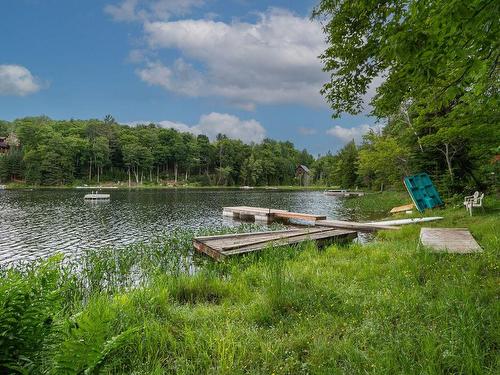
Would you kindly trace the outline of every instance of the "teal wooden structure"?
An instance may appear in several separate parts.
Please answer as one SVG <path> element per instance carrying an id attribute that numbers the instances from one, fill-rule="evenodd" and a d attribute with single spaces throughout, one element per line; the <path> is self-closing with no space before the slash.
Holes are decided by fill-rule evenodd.
<path id="1" fill-rule="evenodd" d="M 404 178 L 404 184 L 416 207 L 421 213 L 427 209 L 445 205 L 438 192 L 434 186 L 428 174 L 424 173 L 421 173 L 416 175 L 410 176 Z"/>

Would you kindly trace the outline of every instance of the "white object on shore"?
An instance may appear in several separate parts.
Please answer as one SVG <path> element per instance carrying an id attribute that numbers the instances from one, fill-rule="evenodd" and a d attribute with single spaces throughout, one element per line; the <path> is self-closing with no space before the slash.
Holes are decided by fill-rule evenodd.
<path id="1" fill-rule="evenodd" d="M 374 224 L 392 226 L 404 225 L 411 224 L 441 220 L 444 218 L 442 217 L 424 217 L 420 218 L 416 218 L 404 219 L 393 220 L 381 221 L 366 223 L 369 224 Z"/>
<path id="2" fill-rule="evenodd" d="M 472 215 L 472 211 L 474 207 L 479 207 L 483 209 L 484 212 L 483 201 L 484 197 L 484 193 L 479 193 L 481 192 L 477 191 L 471 196 L 466 196 L 464 199 L 464 204 L 465 208 L 469 211 L 471 217 Z"/>
<path id="3" fill-rule="evenodd" d="M 0 185 L 0 190 L 5 190 L 6 189 L 6 185 Z"/>
<path id="4" fill-rule="evenodd" d="M 118 189 L 118 187 L 114 186 L 77 186 L 74 188 L 79 189 Z"/>

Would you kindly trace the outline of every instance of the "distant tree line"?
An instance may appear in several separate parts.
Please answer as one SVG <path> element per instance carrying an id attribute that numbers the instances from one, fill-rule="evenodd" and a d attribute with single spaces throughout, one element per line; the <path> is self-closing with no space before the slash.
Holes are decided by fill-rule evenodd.
<path id="1" fill-rule="evenodd" d="M 314 158 L 306 150 L 298 151 L 291 142 L 283 142 L 267 139 L 258 144 L 248 144 L 220 135 L 212 142 L 204 135 L 195 135 L 151 124 L 134 126 L 118 125 L 110 115 L 103 120 L 78 120 L 58 121 L 45 117 L 27 117 L 10 122 L 0 121 L 0 135 L 10 146 L 7 152 L 0 153 L 0 182 L 17 181 L 42 185 L 59 185 L 77 183 L 100 183 L 110 181 L 133 185 L 167 183 L 174 184 L 195 183 L 202 186 L 267 185 L 291 185 L 300 183 L 294 172 L 299 164 L 310 168 L 310 183 L 323 186 L 336 186 L 345 188 L 362 187 L 373 189 L 393 187 L 402 188 L 402 177 L 423 171 L 429 173 L 443 193 L 448 194 L 467 189 L 494 187 L 499 170 L 498 153 L 499 127 L 478 125 L 461 129 L 457 136 L 463 141 L 449 144 L 449 155 L 446 154 L 446 144 L 439 146 L 431 129 L 410 126 L 411 116 L 405 112 L 402 116 L 391 118 L 380 132 L 371 131 L 363 137 L 363 142 L 358 146 L 352 140 L 335 154 L 330 153 Z"/>
<path id="2" fill-rule="evenodd" d="M 296 183 L 295 171 L 298 164 L 312 165 L 315 159 L 305 150 L 297 150 L 291 142 L 282 142 L 266 139 L 258 144 L 246 144 L 239 140 L 230 139 L 221 134 L 212 142 L 204 135 L 197 135 L 151 124 L 132 126 L 118 125 L 110 115 L 103 120 L 76 120 L 58 121 L 45 117 L 27 117 L 10 122 L 0 121 L 0 137 L 6 137 L 11 147 L 0 156 L 0 181 L 24 181 L 30 184 L 51 185 L 71 184 L 76 181 L 84 183 L 110 181 L 135 184 L 158 183 L 197 183 L 201 185 L 287 185 Z"/>

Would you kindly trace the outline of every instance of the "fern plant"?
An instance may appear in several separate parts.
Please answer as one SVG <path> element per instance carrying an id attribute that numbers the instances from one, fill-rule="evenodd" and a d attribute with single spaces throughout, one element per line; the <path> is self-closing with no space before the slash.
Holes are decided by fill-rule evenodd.
<path id="1" fill-rule="evenodd" d="M 14 371 L 22 373 L 35 371 L 41 364 L 41 357 L 45 347 L 49 344 L 54 317 L 61 309 L 63 305 L 63 295 L 61 286 L 60 257 L 55 257 L 39 265 L 35 265 L 23 270 L 9 270 L 3 271 L 2 283 L 0 283 L 0 372 L 10 373 Z"/>

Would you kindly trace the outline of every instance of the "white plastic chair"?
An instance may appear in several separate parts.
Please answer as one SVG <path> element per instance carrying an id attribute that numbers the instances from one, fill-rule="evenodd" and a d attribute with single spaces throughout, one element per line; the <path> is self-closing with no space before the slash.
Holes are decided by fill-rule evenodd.
<path id="1" fill-rule="evenodd" d="M 483 203 L 484 193 L 479 193 L 479 191 L 476 191 L 473 195 L 469 196 L 466 196 L 464 200 L 464 204 L 465 208 L 469 211 L 470 215 L 471 217 L 472 215 L 472 211 L 474 207 L 481 207 L 484 211 Z"/>

